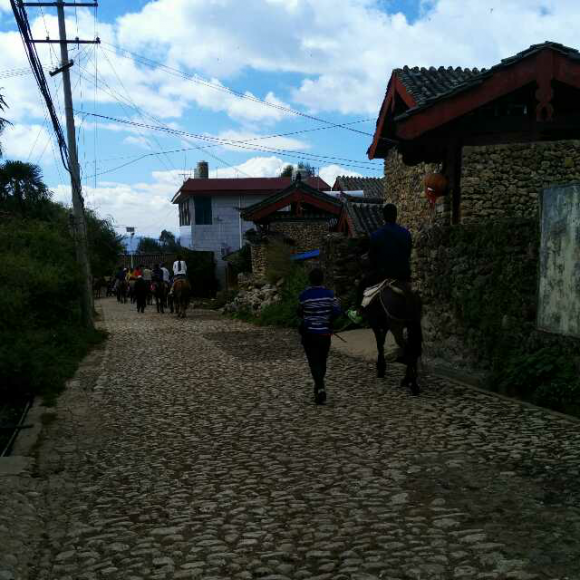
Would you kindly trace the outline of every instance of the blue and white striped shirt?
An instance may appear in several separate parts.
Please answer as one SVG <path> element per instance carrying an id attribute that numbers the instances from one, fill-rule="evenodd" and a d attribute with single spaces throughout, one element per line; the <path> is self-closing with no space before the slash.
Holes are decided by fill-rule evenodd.
<path id="1" fill-rule="evenodd" d="M 331 335 L 330 325 L 331 319 L 339 315 L 341 311 L 338 301 L 331 290 L 323 286 L 313 286 L 307 288 L 300 294 L 299 299 L 305 331 L 310 333 L 322 335 Z"/>

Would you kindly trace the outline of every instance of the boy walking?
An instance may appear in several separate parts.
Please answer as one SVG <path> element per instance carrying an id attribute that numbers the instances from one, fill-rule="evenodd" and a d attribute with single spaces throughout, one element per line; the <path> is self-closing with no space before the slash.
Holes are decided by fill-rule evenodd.
<path id="1" fill-rule="evenodd" d="M 326 367 L 331 341 L 331 323 L 341 312 L 338 302 L 331 290 L 323 286 L 323 271 L 317 268 L 308 273 L 311 286 L 307 287 L 299 296 L 299 315 L 302 319 L 300 330 L 303 345 L 314 381 L 314 398 L 316 404 L 323 404 L 326 399 L 326 393 L 324 380 L 326 372 Z"/>

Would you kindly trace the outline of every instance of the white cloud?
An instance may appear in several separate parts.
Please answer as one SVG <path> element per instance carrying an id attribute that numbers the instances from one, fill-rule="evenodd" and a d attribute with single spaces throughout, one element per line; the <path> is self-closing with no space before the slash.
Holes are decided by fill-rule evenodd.
<path id="1" fill-rule="evenodd" d="M 332 187 L 335 181 L 338 176 L 349 176 L 362 177 L 361 174 L 341 167 L 341 166 L 334 164 L 328 166 L 322 167 L 319 172 L 320 177 L 327 183 Z"/>
<path id="2" fill-rule="evenodd" d="M 7 126 L 2 135 L 2 144 L 3 156 L 9 159 L 25 161 L 33 163 L 37 163 L 41 157 L 44 164 L 51 163 L 52 156 L 46 153 L 51 146 L 50 142 L 51 136 L 48 132 L 45 126 L 33 124 L 29 125 L 15 124 Z"/>
<path id="3" fill-rule="evenodd" d="M 162 229 L 178 231 L 178 214 L 177 207 L 170 202 L 182 182 L 181 177 L 177 178 L 163 172 L 153 172 L 152 181 L 148 183 L 127 184 L 107 181 L 99 182 L 97 187 L 84 186 L 83 190 L 86 206 L 97 211 L 101 217 L 112 217 L 119 232 L 123 232 L 126 225 L 135 227 L 138 235 L 158 236 Z M 53 189 L 55 200 L 69 205 L 71 197 L 69 185 L 61 184 Z"/>
<path id="4" fill-rule="evenodd" d="M 212 2 L 201 0 L 159 0 L 119 19 L 118 36 L 121 43 L 137 51 L 152 51 L 174 65 L 222 79 L 230 78 L 250 70 L 280 73 L 291 72 L 304 75 L 294 93 L 296 102 L 314 111 L 338 111 L 344 113 L 376 113 L 392 68 L 403 66 L 488 66 L 535 43 L 550 39 L 574 46 L 577 42 L 575 30 L 580 26 L 580 4 L 575 0 L 508 0 L 492 4 L 475 0 L 437 0 L 423 2 L 421 17 L 410 23 L 402 13 L 386 13 L 389 4 L 375 0 L 342 0 L 338 10 L 336 0 L 244 0 L 223 0 Z M 157 25 L 161 20 L 166 24 L 162 28 Z"/>

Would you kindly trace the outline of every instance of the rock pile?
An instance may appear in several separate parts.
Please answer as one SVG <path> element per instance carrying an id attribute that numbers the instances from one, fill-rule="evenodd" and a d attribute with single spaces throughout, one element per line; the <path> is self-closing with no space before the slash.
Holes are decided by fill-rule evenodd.
<path id="1" fill-rule="evenodd" d="M 231 303 L 225 305 L 222 311 L 227 314 L 232 314 L 243 311 L 251 313 L 255 315 L 259 315 L 263 308 L 280 300 L 280 292 L 283 281 L 281 280 L 274 284 L 269 284 L 264 279 L 255 278 L 251 275 L 243 274 L 238 275 L 239 292 Z"/>

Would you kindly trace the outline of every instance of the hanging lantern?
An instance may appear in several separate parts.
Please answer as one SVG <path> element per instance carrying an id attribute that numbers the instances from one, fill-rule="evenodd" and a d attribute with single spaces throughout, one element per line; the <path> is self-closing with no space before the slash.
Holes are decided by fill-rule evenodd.
<path id="1" fill-rule="evenodd" d="M 428 173 L 425 177 L 424 181 L 425 189 L 425 194 L 430 203 L 434 205 L 438 197 L 445 195 L 448 187 L 448 180 L 442 173 Z"/>

